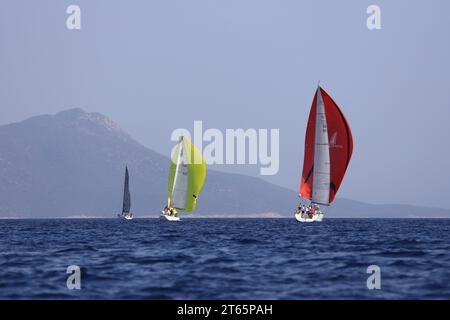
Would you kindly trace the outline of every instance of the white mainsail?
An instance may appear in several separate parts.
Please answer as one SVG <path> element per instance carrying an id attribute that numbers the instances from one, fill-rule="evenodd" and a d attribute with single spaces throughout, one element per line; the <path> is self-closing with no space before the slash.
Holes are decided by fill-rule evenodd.
<path id="1" fill-rule="evenodd" d="M 187 156 L 182 139 L 179 143 L 178 153 L 175 173 L 173 187 L 171 194 L 171 207 L 179 209 L 184 209 L 186 205 L 186 196 L 188 188 L 188 175 Z"/>
<path id="2" fill-rule="evenodd" d="M 330 181 L 330 158 L 329 145 L 328 132 L 325 109 L 325 108 L 320 88 L 319 86 L 317 96 L 317 101 L 315 131 L 315 138 L 314 165 L 313 174 L 312 197 L 312 202 L 315 203 L 327 205 L 329 204 Z"/>

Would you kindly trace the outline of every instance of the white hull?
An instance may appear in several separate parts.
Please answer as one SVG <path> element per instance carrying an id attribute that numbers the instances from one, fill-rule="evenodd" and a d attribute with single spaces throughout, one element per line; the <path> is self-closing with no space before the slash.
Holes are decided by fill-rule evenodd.
<path id="1" fill-rule="evenodd" d="M 133 219 L 133 215 L 130 213 L 128 214 L 118 214 L 118 217 L 121 219 L 127 220 L 131 220 Z"/>
<path id="2" fill-rule="evenodd" d="M 165 219 L 169 221 L 180 221 L 180 218 L 177 216 L 169 215 L 164 212 L 166 211 L 161 211 L 161 213 L 162 213 L 160 217 L 161 219 Z"/>
<path id="3" fill-rule="evenodd" d="M 307 223 L 314 222 L 322 222 L 323 218 L 323 214 L 316 214 L 311 218 L 304 218 L 299 214 L 295 214 L 295 217 L 298 222 L 303 222 Z"/>

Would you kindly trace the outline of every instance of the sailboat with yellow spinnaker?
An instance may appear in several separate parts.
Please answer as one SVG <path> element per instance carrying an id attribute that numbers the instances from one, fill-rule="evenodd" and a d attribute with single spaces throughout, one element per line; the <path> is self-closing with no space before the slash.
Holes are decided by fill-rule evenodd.
<path id="1" fill-rule="evenodd" d="M 170 221 L 179 221 L 178 212 L 190 212 L 195 211 L 199 193 L 201 192 L 206 176 L 206 164 L 200 151 L 186 137 L 181 137 L 176 147 L 172 157 L 168 182 L 168 196 L 167 205 L 162 211 L 162 217 Z"/>

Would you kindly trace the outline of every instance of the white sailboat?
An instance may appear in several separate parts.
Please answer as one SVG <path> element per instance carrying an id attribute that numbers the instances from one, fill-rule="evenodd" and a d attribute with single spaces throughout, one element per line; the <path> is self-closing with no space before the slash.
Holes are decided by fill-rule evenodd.
<path id="1" fill-rule="evenodd" d="M 199 150 L 186 138 L 182 137 L 176 147 L 171 164 L 169 176 L 167 206 L 161 212 L 161 218 L 171 221 L 179 221 L 178 212 L 191 212 L 195 210 L 198 197 L 204 183 L 206 175 L 206 164 Z"/>
<path id="2" fill-rule="evenodd" d="M 353 141 L 350 128 L 342 112 L 338 106 L 328 94 L 319 86 L 316 92 L 311 109 L 308 122 L 305 140 L 305 149 L 302 175 L 299 195 L 302 198 L 310 201 L 310 205 L 300 204 L 296 210 L 295 217 L 299 222 L 322 222 L 324 215 L 320 205 L 329 206 L 333 201 L 342 181 L 351 158 L 353 147 Z"/>

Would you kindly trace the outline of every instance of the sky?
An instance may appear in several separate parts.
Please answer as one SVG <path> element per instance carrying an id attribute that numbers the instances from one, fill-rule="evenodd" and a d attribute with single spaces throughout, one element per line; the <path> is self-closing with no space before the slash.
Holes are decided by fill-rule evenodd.
<path id="1" fill-rule="evenodd" d="M 401 203 L 450 208 L 447 198 L 450 187 L 449 152 L 450 120 L 450 41 L 450 2 L 446 0 L 349 1 L 245 0 L 160 0 L 146 1 L 104 0 L 38 1 L 4 0 L 0 6 L 0 125 L 20 121 L 32 116 L 77 107 L 107 115 L 142 144 L 168 156 L 174 143 L 169 140 L 173 130 L 179 128 L 193 129 L 193 120 L 201 120 L 205 128 L 280 129 L 280 168 L 277 175 L 260 177 L 268 181 L 298 191 L 303 156 L 304 138 L 307 119 L 318 80 L 343 110 L 352 129 L 355 144 L 353 157 L 338 196 L 373 203 Z M 66 7 L 76 3 L 81 9 L 81 30 L 68 30 Z M 381 8 L 381 30 L 368 30 L 366 8 L 374 3 Z M 217 170 L 259 176 L 259 166 L 251 165 L 213 166 Z"/>

